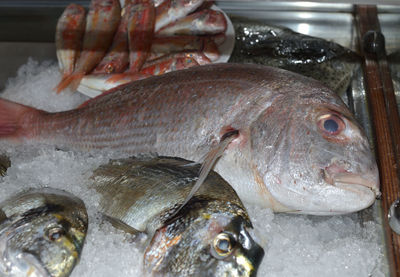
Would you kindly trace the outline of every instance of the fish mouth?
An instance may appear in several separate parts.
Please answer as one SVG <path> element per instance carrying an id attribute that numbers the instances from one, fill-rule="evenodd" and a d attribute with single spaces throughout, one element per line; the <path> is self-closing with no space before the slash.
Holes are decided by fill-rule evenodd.
<path id="1" fill-rule="evenodd" d="M 235 254 L 235 260 L 239 269 L 237 276 L 245 277 L 253 277 L 257 276 L 257 272 L 260 265 L 263 259 L 265 253 L 262 247 L 253 241 L 251 241 L 252 245 L 247 250 L 247 247 L 242 248 L 237 250 Z"/>
<path id="2" fill-rule="evenodd" d="M 2 269 L 5 270 L 13 276 L 41 277 L 51 277 L 51 275 L 45 267 L 35 255 L 27 252 L 21 252 L 17 253 L 12 250 L 10 254 L 8 250 L 2 255 L 2 259 L 4 264 Z M 0 267 L 1 270 L 1 264 Z"/>
<path id="3" fill-rule="evenodd" d="M 51 277 L 50 273 L 48 271 L 40 261 L 33 254 L 26 252 L 22 252 L 16 257 L 19 259 L 27 266 L 27 269 L 26 276 L 35 277 Z"/>
<path id="4" fill-rule="evenodd" d="M 361 189 L 366 188 L 373 192 L 376 198 L 380 196 L 379 185 L 379 179 L 376 175 L 372 174 L 367 174 L 363 175 L 351 172 L 346 169 L 346 165 L 338 163 L 334 163 L 329 166 L 323 169 L 322 170 L 322 175 L 325 182 L 333 186 L 338 187 L 344 190 L 350 191 L 355 193 L 359 193 Z"/>

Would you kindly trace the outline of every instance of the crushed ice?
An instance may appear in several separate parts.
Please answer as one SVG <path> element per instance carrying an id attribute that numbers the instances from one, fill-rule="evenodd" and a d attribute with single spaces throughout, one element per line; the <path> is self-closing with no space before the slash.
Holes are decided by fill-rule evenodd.
<path id="1" fill-rule="evenodd" d="M 384 248 L 379 218 L 375 207 L 369 210 L 370 217 L 362 220 L 361 213 L 343 216 L 320 217 L 279 214 L 274 214 L 269 210 L 251 206 L 247 206 L 255 228 L 253 232 L 266 251 L 258 276 L 385 276 L 386 269 L 384 257 Z M 47 186 L 67 190 L 80 197 L 87 205 L 89 217 L 89 229 L 81 260 L 72 273 L 72 277 L 85 276 L 141 276 L 141 265 L 143 249 L 132 242 L 132 238 L 108 224 L 102 222 L 96 210 L 98 198 L 96 192 L 87 188 L 92 171 L 111 157 L 110 153 L 87 154 L 57 150 L 50 146 L 22 146 L 14 147 L 2 144 L 0 150 L 10 157 L 12 164 L 6 176 L 0 179 L 0 202 L 16 193 L 31 187 L 40 187 Z M 58 95 L 52 90 L 60 79 L 56 64 L 53 60 L 40 63 L 30 58 L 19 70 L 16 77 L 9 80 L 1 97 L 49 111 L 67 110 L 78 106 L 87 99 L 85 96 L 67 91 Z"/>

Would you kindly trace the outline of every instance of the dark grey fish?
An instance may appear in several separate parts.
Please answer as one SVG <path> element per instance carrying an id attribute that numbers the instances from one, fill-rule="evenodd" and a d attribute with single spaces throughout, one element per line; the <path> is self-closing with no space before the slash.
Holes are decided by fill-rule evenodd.
<path id="1" fill-rule="evenodd" d="M 108 164 L 99 167 L 93 174 L 93 187 L 101 194 L 100 211 L 116 225 L 125 230 L 129 229 L 133 232 L 143 232 L 147 234 L 149 239 L 144 255 L 144 271 L 150 276 L 255 276 L 259 265 L 265 252 L 252 238 L 248 232 L 252 226 L 246 210 L 235 192 L 227 182 L 215 172 L 211 172 L 200 189 L 188 203 L 175 216 L 171 216 L 181 204 L 195 183 L 201 166 L 183 159 L 163 157 L 156 158 L 131 158 L 112 161 Z"/>
<path id="2" fill-rule="evenodd" d="M 315 37 L 301 34 L 284 27 L 269 25 L 263 22 L 242 17 L 232 16 L 231 19 L 235 29 L 236 39 L 235 46 L 229 62 L 240 63 L 253 63 L 267 65 L 281 68 L 295 72 L 320 81 L 339 94 L 344 93 L 349 86 L 353 74 L 359 65 L 360 58 L 357 54 L 348 49 L 330 41 Z"/>
<path id="3" fill-rule="evenodd" d="M 88 219 L 85 206 L 83 202 L 69 193 L 59 190 L 47 188 L 31 190 L 17 195 L 0 204 L 0 276 L 59 277 L 69 276 L 79 259 L 86 235 L 88 224 Z"/>
<path id="4" fill-rule="evenodd" d="M 0 176 L 5 176 L 6 174 L 7 169 L 11 166 L 11 162 L 9 158 L 4 154 L 0 154 Z"/>

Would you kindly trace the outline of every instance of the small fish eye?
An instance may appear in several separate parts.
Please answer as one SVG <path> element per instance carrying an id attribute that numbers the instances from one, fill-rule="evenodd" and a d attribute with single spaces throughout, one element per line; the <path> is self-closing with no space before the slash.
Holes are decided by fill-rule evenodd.
<path id="1" fill-rule="evenodd" d="M 213 242 L 213 252 L 215 257 L 221 259 L 219 258 L 224 258 L 231 254 L 233 250 L 234 246 L 234 242 L 233 240 L 228 234 L 224 233 L 219 233 L 216 237 Z"/>
<path id="2" fill-rule="evenodd" d="M 338 115 L 332 114 L 327 114 L 319 117 L 318 124 L 319 129 L 324 133 L 328 135 L 337 135 L 342 132 L 345 127 L 345 123 L 343 121 Z"/>
<path id="3" fill-rule="evenodd" d="M 112 64 L 108 64 L 105 69 L 106 72 L 110 74 L 113 73 L 115 68 L 114 67 Z"/>
<path id="4" fill-rule="evenodd" d="M 64 235 L 64 231 L 63 228 L 56 226 L 58 227 L 53 227 L 47 230 L 46 234 L 49 240 L 51 241 L 55 241 L 59 239 Z"/>

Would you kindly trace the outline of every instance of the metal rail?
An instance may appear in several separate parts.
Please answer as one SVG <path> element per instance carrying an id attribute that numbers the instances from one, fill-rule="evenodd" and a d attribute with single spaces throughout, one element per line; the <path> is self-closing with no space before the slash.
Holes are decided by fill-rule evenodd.
<path id="1" fill-rule="evenodd" d="M 360 51 L 364 57 L 363 66 L 366 85 L 366 91 L 371 112 L 375 135 L 377 160 L 380 172 L 380 177 L 382 197 L 382 205 L 384 216 L 383 221 L 387 246 L 389 264 L 391 276 L 400 277 L 400 236 L 393 232 L 390 228 L 387 215 L 391 204 L 400 196 L 400 169 L 399 165 L 400 159 L 400 121 L 390 71 L 388 66 L 384 42 L 384 37 L 381 32 L 377 12 L 376 6 L 360 5 L 355 7 L 355 14 L 358 30 Z"/>

